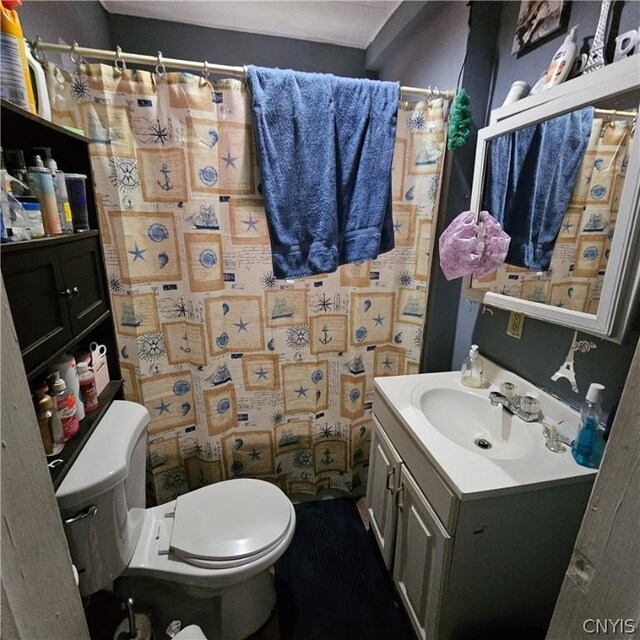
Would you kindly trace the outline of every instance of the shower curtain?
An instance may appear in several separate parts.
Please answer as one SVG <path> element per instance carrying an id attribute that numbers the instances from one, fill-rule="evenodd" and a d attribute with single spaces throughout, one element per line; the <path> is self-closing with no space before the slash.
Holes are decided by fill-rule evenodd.
<path id="1" fill-rule="evenodd" d="M 373 377 L 418 373 L 425 319 L 430 263 L 445 148 L 444 104 L 441 99 L 400 105 L 393 168 L 393 208 L 396 249 L 368 263 L 345 265 L 334 273 L 289 281 L 276 280 L 272 274 L 270 245 L 263 203 L 248 90 L 241 80 L 212 81 L 186 73 L 157 74 L 119 70 L 107 65 L 79 65 L 72 75 L 47 62 L 46 69 L 54 122 L 81 128 L 89 138 L 99 219 L 126 398 L 144 404 L 149 411 L 148 448 L 156 498 L 160 503 L 207 484 L 235 477 L 258 477 L 274 483 L 292 496 L 330 489 L 360 495 L 366 486 L 372 418 Z"/>

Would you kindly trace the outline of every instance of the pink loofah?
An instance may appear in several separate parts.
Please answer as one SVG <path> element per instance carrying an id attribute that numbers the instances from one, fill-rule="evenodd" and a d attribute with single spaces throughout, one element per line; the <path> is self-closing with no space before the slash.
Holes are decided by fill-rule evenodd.
<path id="1" fill-rule="evenodd" d="M 472 274 L 478 277 L 496 270 L 505 261 L 511 237 L 503 231 L 499 223 L 486 211 L 481 211 L 477 222 L 475 212 L 467 211 L 457 216 L 442 234 L 439 240 L 440 256 L 440 264 L 445 277 L 450 280 Z"/>

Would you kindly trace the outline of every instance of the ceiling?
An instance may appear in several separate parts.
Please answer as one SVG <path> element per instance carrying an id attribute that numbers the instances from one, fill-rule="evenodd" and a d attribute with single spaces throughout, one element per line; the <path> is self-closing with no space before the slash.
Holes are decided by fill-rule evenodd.
<path id="1" fill-rule="evenodd" d="M 368 46 L 397 7 L 401 4 L 401 0 L 342 0 L 338 1 L 300 0 L 292 1 L 266 0 L 100 0 L 105 9 L 111 13 L 173 21 L 209 27 L 321 42 L 364 49 Z"/>

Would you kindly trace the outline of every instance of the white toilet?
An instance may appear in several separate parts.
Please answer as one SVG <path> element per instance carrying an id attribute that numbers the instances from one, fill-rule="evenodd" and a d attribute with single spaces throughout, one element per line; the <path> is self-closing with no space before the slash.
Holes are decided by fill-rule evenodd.
<path id="1" fill-rule="evenodd" d="M 295 530 L 296 517 L 292 503 L 280 489 L 270 483 L 255 479 L 230 480 L 198 489 L 161 506 L 145 509 L 146 430 L 149 420 L 148 411 L 140 404 L 116 400 L 105 414 L 56 492 L 73 561 L 79 571 L 81 595 L 86 596 L 115 582 L 113 590 L 124 598 L 133 597 L 139 611 L 150 613 L 157 639 L 168 638 L 164 631 L 173 620 L 180 620 L 183 626 L 198 624 L 209 639 L 239 640 L 257 631 L 268 619 L 275 604 L 276 597 L 271 567 L 289 546 Z"/>

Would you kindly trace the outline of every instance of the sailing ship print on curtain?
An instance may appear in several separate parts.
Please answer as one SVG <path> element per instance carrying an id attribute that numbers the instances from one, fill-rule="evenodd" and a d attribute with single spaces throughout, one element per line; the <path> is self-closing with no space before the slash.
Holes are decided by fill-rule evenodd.
<path id="1" fill-rule="evenodd" d="M 393 171 L 395 249 L 372 262 L 342 266 L 334 273 L 287 282 L 273 279 L 270 245 L 262 198 L 248 91 L 240 80 L 207 81 L 194 75 L 174 73 L 159 77 L 147 72 L 119 71 L 107 65 L 81 65 L 73 76 L 48 63 L 47 72 L 54 122 L 82 128 L 89 139 L 107 272 L 127 399 L 143 403 L 149 411 L 148 448 L 157 499 L 162 503 L 201 486 L 226 479 L 247 476 L 270 480 L 292 496 L 333 489 L 362 495 L 366 484 L 372 420 L 373 377 L 418 373 L 425 317 L 429 273 L 445 146 L 443 100 L 400 105 Z"/>

